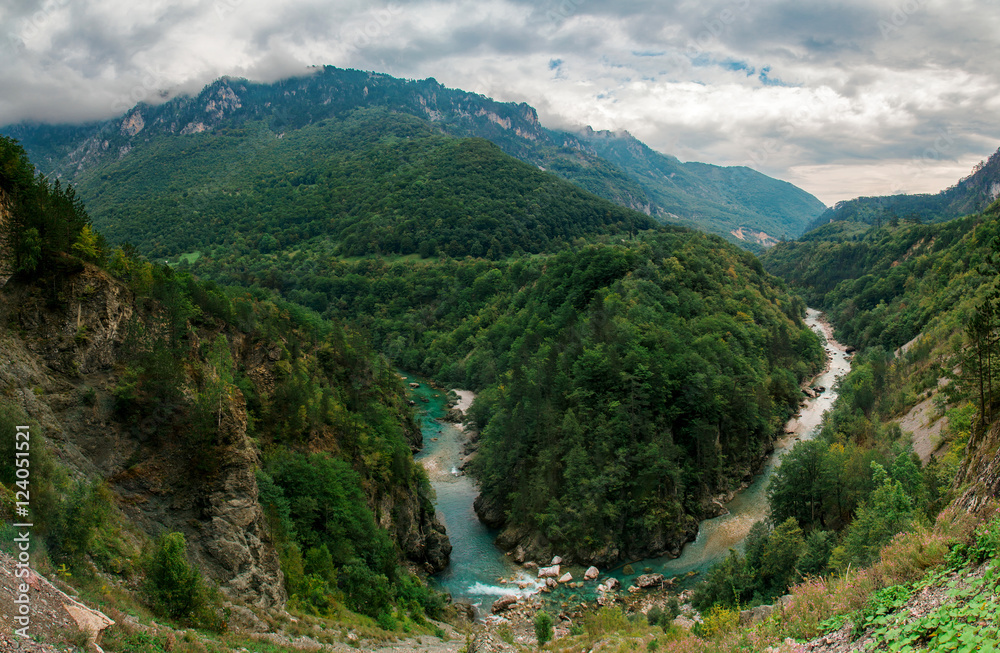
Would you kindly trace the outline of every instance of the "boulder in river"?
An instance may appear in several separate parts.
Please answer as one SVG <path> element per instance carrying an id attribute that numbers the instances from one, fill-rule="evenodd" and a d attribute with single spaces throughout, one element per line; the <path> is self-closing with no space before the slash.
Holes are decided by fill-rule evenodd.
<path id="1" fill-rule="evenodd" d="M 656 587 L 661 587 L 664 583 L 664 576 L 661 574 L 644 574 L 639 576 L 635 580 L 635 586 L 644 589 Z"/>
<path id="2" fill-rule="evenodd" d="M 619 589 L 621 585 L 619 580 L 613 577 L 608 579 L 605 583 L 606 588 L 610 591 L 613 591 Z"/>
<path id="3" fill-rule="evenodd" d="M 554 556 L 551 561 L 550 565 L 561 565 L 563 561 L 561 557 L 559 556 Z"/>
<path id="4" fill-rule="evenodd" d="M 558 586 L 558 583 L 555 578 L 546 578 L 546 587 L 550 588 L 554 588 Z"/>
<path id="5" fill-rule="evenodd" d="M 584 574 L 584 580 L 588 581 L 592 580 L 596 580 L 599 574 L 599 570 L 595 567 L 591 565 Z"/>
<path id="6" fill-rule="evenodd" d="M 546 578 L 550 577 L 555 578 L 559 577 L 560 573 L 560 565 L 554 565 L 549 567 L 540 567 L 538 570 L 538 578 Z"/>
<path id="7" fill-rule="evenodd" d="M 420 384 L 415 382 L 408 383 L 410 387 L 415 389 L 420 387 Z"/>
<path id="8" fill-rule="evenodd" d="M 507 595 L 501 597 L 494 602 L 490 611 L 494 614 L 499 614 L 499 613 L 507 610 L 518 603 L 518 597 L 515 595 Z"/>
<path id="9" fill-rule="evenodd" d="M 559 576 L 558 582 L 561 583 L 568 583 L 572 581 L 573 577 L 571 573 L 567 572 L 560 577 Z"/>

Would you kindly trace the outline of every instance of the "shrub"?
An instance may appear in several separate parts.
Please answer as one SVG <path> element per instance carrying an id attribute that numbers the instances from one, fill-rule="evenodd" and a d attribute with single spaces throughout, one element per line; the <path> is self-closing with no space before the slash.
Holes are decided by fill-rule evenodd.
<path id="1" fill-rule="evenodd" d="M 544 611 L 539 611 L 534 618 L 534 628 L 539 648 L 543 647 L 552 637 L 553 623 L 551 615 Z"/>
<path id="2" fill-rule="evenodd" d="M 181 533 L 174 532 L 165 535 L 156 542 L 146 564 L 145 593 L 152 609 L 159 614 L 190 625 L 218 629 L 221 625 L 213 613 L 209 592 L 199 571 L 186 560 L 186 541 Z"/>

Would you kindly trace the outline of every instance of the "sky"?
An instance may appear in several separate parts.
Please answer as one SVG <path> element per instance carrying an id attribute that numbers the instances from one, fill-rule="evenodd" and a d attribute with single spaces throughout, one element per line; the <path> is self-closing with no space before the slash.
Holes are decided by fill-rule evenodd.
<path id="1" fill-rule="evenodd" d="M 688 161 L 747 166 L 802 187 L 828 204 L 862 195 L 939 191 L 953 184 L 1000 147 L 1000 65 L 1000 4 L 989 0 L 733 0 L 681 1 L 515 0 L 360 2 L 349 0 L 3 0 L 0 11 L 0 125 L 25 121 L 76 123 L 117 117 L 139 101 L 159 102 L 179 94 L 192 94 L 223 74 L 267 81 L 308 73 L 308 65 L 330 65 L 376 71 L 411 79 L 431 77 L 448 86 L 533 105 L 546 127 L 626 130 L 655 149 Z"/>

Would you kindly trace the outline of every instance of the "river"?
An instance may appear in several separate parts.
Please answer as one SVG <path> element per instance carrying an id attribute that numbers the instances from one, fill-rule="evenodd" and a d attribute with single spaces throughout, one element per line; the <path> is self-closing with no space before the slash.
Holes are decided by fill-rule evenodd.
<path id="1" fill-rule="evenodd" d="M 467 601 L 487 610 L 492 601 L 502 594 L 526 594 L 537 590 L 538 584 L 532 573 L 514 564 L 493 542 L 497 533 L 481 524 L 473 511 L 472 504 L 478 492 L 473 480 L 460 472 L 462 444 L 465 440 L 462 430 L 454 425 L 437 421 L 444 413 L 446 398 L 443 391 L 432 389 L 425 380 L 408 375 L 407 382 L 419 382 L 422 386 L 410 392 L 424 407 L 421 424 L 424 437 L 424 449 L 416 458 L 424 465 L 437 496 L 438 517 L 445 523 L 453 548 L 449 568 L 434 577 L 434 582 L 456 600 Z M 730 548 L 740 548 L 754 522 L 767 518 L 768 507 L 766 491 L 768 483 L 781 458 L 800 440 L 812 439 L 818 433 L 824 412 L 830 408 L 836 398 L 835 382 L 850 370 L 850 362 L 843 346 L 837 343 L 819 311 L 807 309 L 806 324 L 826 339 L 829 364 L 810 384 L 827 388 L 820 396 L 808 399 L 798 416 L 787 422 L 784 435 L 775 442 L 775 448 L 759 474 L 726 505 L 728 514 L 701 522 L 696 540 L 686 545 L 678 558 L 666 557 L 633 562 L 634 573 L 626 576 L 620 568 L 610 573 L 625 583 L 649 569 L 669 577 L 703 571 L 726 556 Z M 561 587 L 551 596 L 555 601 L 592 600 L 593 582 L 583 590 Z M 568 567 L 575 578 L 582 577 L 582 568 Z M 464 401 L 471 401 L 471 394 L 459 391 Z"/>

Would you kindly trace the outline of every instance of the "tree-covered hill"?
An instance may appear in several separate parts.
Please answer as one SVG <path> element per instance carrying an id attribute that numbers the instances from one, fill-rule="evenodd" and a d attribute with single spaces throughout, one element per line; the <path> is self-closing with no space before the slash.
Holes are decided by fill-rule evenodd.
<path id="1" fill-rule="evenodd" d="M 827 310 L 843 341 L 859 347 L 879 345 L 892 350 L 919 335 L 931 321 L 948 317 L 953 329 L 964 323 L 971 305 L 981 299 L 994 279 L 979 266 L 991 258 L 989 243 L 997 234 L 997 205 L 993 204 L 985 212 L 938 224 L 897 223 L 875 227 L 849 222 L 836 222 L 815 230 L 799 241 L 779 244 L 764 257 L 763 262 L 768 271 L 786 280 L 803 295 L 810 304 Z"/>
<path id="2" fill-rule="evenodd" d="M 561 139 L 563 143 L 591 151 L 631 175 L 649 195 L 657 207 L 669 214 L 668 220 L 719 234 L 754 251 L 761 251 L 781 240 L 798 236 L 804 231 L 804 216 L 815 216 L 825 211 L 825 206 L 815 197 L 789 183 L 768 177 L 746 167 L 724 167 L 695 162 L 682 162 L 674 157 L 656 152 L 627 133 L 597 132 L 589 129 L 575 134 L 553 133 L 554 138 Z M 742 230 L 758 232 L 756 239 Z"/>
<path id="3" fill-rule="evenodd" d="M 275 134 L 290 134 L 306 126 L 345 115 L 362 108 L 378 108 L 419 117 L 452 136 L 486 138 L 514 157 L 545 169 L 621 206 L 640 210 L 664 221 L 696 227 L 755 248 L 760 246 L 732 234 L 741 228 L 775 237 L 796 236 L 824 208 L 820 202 L 804 191 L 746 168 L 728 168 L 681 162 L 653 151 L 629 136 L 590 138 L 583 134 L 547 130 L 540 125 L 535 110 L 528 105 L 498 102 L 478 94 L 446 88 L 434 80 L 401 80 L 382 74 L 325 67 L 309 75 L 266 84 L 224 77 L 194 96 L 182 96 L 157 106 L 139 105 L 114 120 L 83 126 L 16 125 L 0 128 L 1 132 L 20 139 L 39 167 L 48 174 L 56 174 L 75 182 L 88 202 L 96 194 L 82 174 L 120 160 L 127 161 L 141 152 L 143 145 L 166 135 L 177 136 L 242 128 L 257 122 Z M 248 133 L 244 148 L 255 149 L 256 143 Z"/>
<path id="4" fill-rule="evenodd" d="M 852 200 L 840 202 L 817 217 L 809 226 L 810 230 L 831 222 L 840 221 L 858 222 L 876 226 L 897 223 L 901 221 L 939 222 L 982 211 L 1000 195 L 1000 150 L 975 167 L 970 174 L 952 186 L 936 194 L 906 194 L 872 197 L 860 197 Z"/>
<path id="5" fill-rule="evenodd" d="M 157 138 L 123 160 L 84 172 L 80 181 L 93 192 L 88 205 L 98 227 L 115 241 L 129 241 L 156 258 L 216 247 L 270 252 L 298 248 L 319 237 L 334 255 L 400 254 L 503 257 L 515 252 L 538 253 L 590 234 L 626 234 L 656 225 L 649 217 L 595 197 L 562 180 L 504 154 L 499 148 L 484 139 L 459 139 L 440 134 L 426 121 L 380 109 L 364 109 L 279 136 L 258 123 L 186 136 Z"/>
<path id="6" fill-rule="evenodd" d="M 38 175 L 17 142 L 0 137 L 0 350 L 6 363 L 0 377 L 0 424 L 12 435 L 15 425 L 30 424 L 30 483 L 17 469 L 13 435 L 0 441 L 0 549 L 13 552 L 14 491 L 31 498 L 35 568 L 62 568 L 61 578 L 102 585 L 101 599 L 123 610 L 149 609 L 180 624 L 226 628 L 220 604 L 198 579 L 206 575 L 229 601 L 264 608 L 290 608 L 309 614 L 344 617 L 391 630 L 411 618 L 425 625 L 425 615 L 438 614 L 445 602 L 404 567 L 415 562 L 431 571 L 445 568 L 451 547 L 435 515 L 429 482 L 410 452 L 420 446 L 420 432 L 395 369 L 358 333 L 266 293 L 221 287 L 142 259 L 132 246 L 112 248 L 91 227 L 88 214 L 71 191 Z M 161 573 L 143 546 L 168 533 L 156 546 L 172 544 L 170 569 Z"/>
<path id="7" fill-rule="evenodd" d="M 405 368 L 479 391 L 472 413 L 482 431 L 480 452 L 473 469 L 481 482 L 480 517 L 505 530 L 500 543 L 541 559 L 553 553 L 606 564 L 626 557 L 677 552 L 714 495 L 728 491 L 750 476 L 800 398 L 799 384 L 821 361 L 820 343 L 798 317 L 803 307 L 761 269 L 754 256 L 712 236 L 678 228 L 644 232 L 636 239 L 576 244 L 558 253 L 495 260 L 466 258 L 330 260 L 302 247 L 293 257 L 282 251 L 259 261 L 215 251 L 199 259 L 193 270 L 224 282 L 271 286 L 333 319 L 361 325 L 380 349 Z"/>

